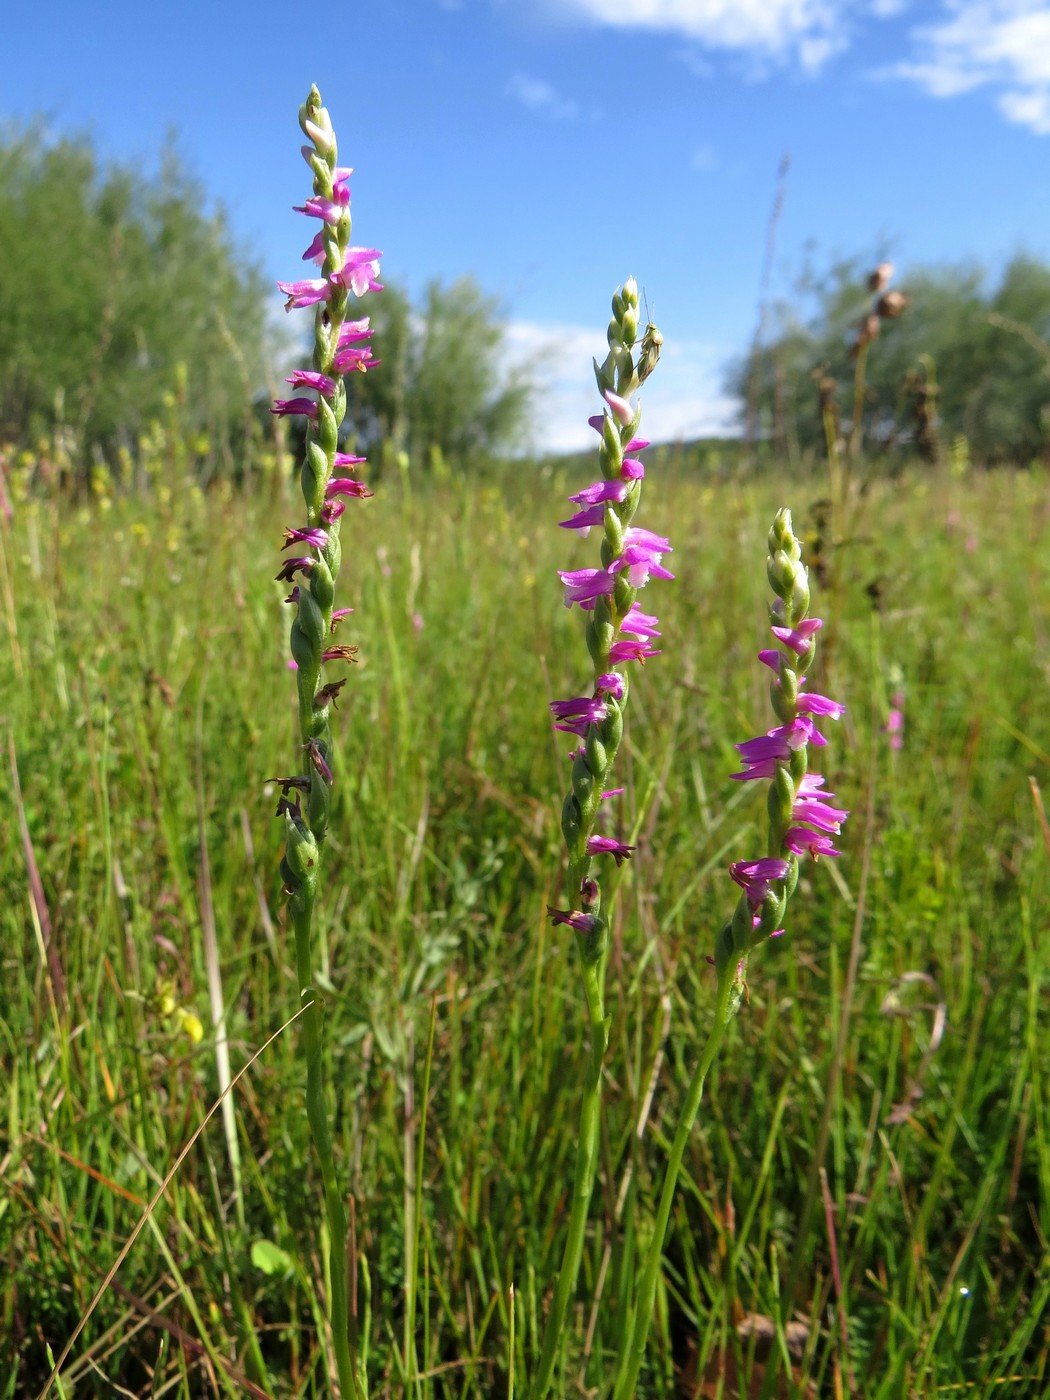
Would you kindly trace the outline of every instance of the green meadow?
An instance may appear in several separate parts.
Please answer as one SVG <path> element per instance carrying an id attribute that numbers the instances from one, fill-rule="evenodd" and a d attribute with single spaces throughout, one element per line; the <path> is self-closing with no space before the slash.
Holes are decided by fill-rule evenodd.
<path id="1" fill-rule="evenodd" d="M 172 471 L 161 488 L 75 500 L 24 492 L 0 530 L 1 1062 L 0 1173 L 0 1397 L 34 1397 L 181 1151 L 229 1081 L 267 1043 L 185 1155 L 74 1345 L 53 1396 L 322 1396 L 332 1394 L 325 1329 L 327 1238 L 303 1096 L 294 960 L 281 894 L 275 776 L 297 771 L 295 712 L 278 548 L 302 501 L 268 476 L 202 490 Z M 1047 1124 L 1050 716 L 1050 493 L 1045 471 L 911 468 L 870 488 L 826 590 L 810 570 L 823 631 L 821 687 L 849 706 L 814 759 L 850 816 L 840 861 L 805 862 L 785 933 L 751 956 L 748 995 L 709 1082 L 679 1189 L 639 1397 L 1042 1397 L 1050 1387 L 1050 1138 Z M 555 527 L 596 468 L 577 459 L 418 482 L 388 470 L 343 519 L 342 640 L 359 646 L 335 718 L 337 777 L 318 931 L 332 1115 L 359 1263 L 353 1304 L 374 1397 L 507 1397 L 532 1373 L 568 1213 L 586 1041 L 572 933 L 549 924 L 545 906 L 564 904 L 560 811 L 572 738 L 553 732 L 546 705 L 589 683 L 579 612 L 564 609 L 555 569 L 588 565 L 595 550 Z M 736 901 L 728 863 L 764 853 L 764 798 L 737 782 L 735 744 L 768 728 L 766 533 L 780 505 L 812 532 L 823 476 L 741 475 L 712 459 L 653 449 L 638 523 L 672 537 L 675 583 L 650 582 L 639 602 L 662 617 L 663 654 L 633 673 L 618 818 L 637 855 L 621 869 L 607 985 L 611 1024 L 599 1181 L 555 1393 L 602 1397 L 653 1217 L 676 1110 L 707 1031 L 715 981 L 706 956 Z M 895 693 L 904 692 L 902 747 L 885 730 Z"/>

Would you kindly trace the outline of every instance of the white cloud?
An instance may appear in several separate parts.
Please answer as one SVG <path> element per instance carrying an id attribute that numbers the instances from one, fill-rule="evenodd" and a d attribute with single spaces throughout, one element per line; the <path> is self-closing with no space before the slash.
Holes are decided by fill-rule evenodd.
<path id="1" fill-rule="evenodd" d="M 913 80 L 934 97 L 947 98 L 985 86 L 998 90 L 997 103 L 1007 119 L 1041 134 L 1050 134 L 1050 4 L 1045 0 L 947 0 L 948 17 L 940 23 L 916 28 L 912 35 L 916 58 L 902 63 L 893 70 L 896 75 Z"/>
<path id="2" fill-rule="evenodd" d="M 849 9 L 857 8 L 856 0 L 567 0 L 576 11 L 596 23 L 614 27 L 661 31 L 688 38 L 710 47 L 755 53 L 768 57 L 784 59 L 794 56 L 809 70 L 817 70 L 829 56 L 846 46 L 844 18 Z"/>
<path id="3" fill-rule="evenodd" d="M 507 86 L 507 93 L 524 106 L 555 120 L 574 120 L 579 114 L 579 108 L 575 101 L 561 97 L 552 86 L 544 80 L 519 73 L 512 76 Z"/>
<path id="4" fill-rule="evenodd" d="M 607 348 L 602 333 L 591 327 L 516 322 L 507 325 L 507 349 L 511 362 L 534 364 L 539 388 L 537 417 L 542 435 L 529 445 L 533 451 L 569 452 L 597 445 L 596 435 L 586 421 L 601 408 L 590 360 L 604 357 Z M 658 443 L 736 432 L 737 402 L 721 392 L 722 366 L 727 352 L 700 342 L 668 342 L 658 368 L 639 393 L 644 407 L 643 432 Z"/>

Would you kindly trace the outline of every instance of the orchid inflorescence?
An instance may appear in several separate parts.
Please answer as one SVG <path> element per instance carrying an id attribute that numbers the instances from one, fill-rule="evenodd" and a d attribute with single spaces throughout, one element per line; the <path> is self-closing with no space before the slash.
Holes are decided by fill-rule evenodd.
<path id="1" fill-rule="evenodd" d="M 771 702 L 779 724 L 767 733 L 737 745 L 744 767 L 732 777 L 740 781 L 769 781 L 767 856 L 733 863 L 729 874 L 742 891 L 734 915 L 716 937 L 714 963 L 718 982 L 711 1028 L 686 1092 L 671 1145 L 654 1226 L 639 1279 L 630 1334 L 620 1354 L 612 1400 L 634 1400 L 656 1301 L 658 1284 L 676 1188 L 708 1075 L 729 1024 L 745 997 L 747 954 L 765 938 L 780 936 L 788 899 L 797 885 L 799 860 L 804 854 L 838 856 L 832 840 L 849 813 L 830 806 L 835 794 L 824 791 L 824 777 L 808 771 L 808 749 L 826 743 L 814 720 L 841 717 L 843 705 L 806 688 L 806 672 L 812 669 L 821 619 L 809 617 L 810 595 L 807 571 L 801 561 L 801 546 L 793 533 L 790 511 L 779 511 L 768 536 L 767 578 L 776 596 L 770 608 L 771 631 L 779 646 L 759 652 L 759 660 L 772 671 Z"/>
<path id="2" fill-rule="evenodd" d="M 329 713 L 343 682 L 321 683 L 321 666 L 330 661 L 353 661 L 356 648 L 331 642 L 336 626 L 352 609 L 333 607 L 335 582 L 341 562 L 339 527 L 347 502 L 372 495 L 354 474 L 366 458 L 339 450 L 339 430 L 347 407 L 343 375 L 365 372 L 378 363 L 371 350 L 369 318 L 348 319 L 348 298 L 379 289 L 379 250 L 351 246 L 350 169 L 337 164 L 337 146 L 330 119 L 315 86 L 300 112 L 300 125 L 309 142 L 300 149 L 313 175 L 313 196 L 295 210 L 321 225 L 302 257 L 319 265 L 319 278 L 277 284 L 286 297 L 286 310 L 316 305 L 313 368 L 295 370 L 286 382 L 313 394 L 275 400 L 273 414 L 306 419 L 306 446 L 301 481 L 307 516 L 305 526 L 286 528 L 283 548 L 301 550 L 285 559 L 276 578 L 295 583 L 286 601 L 297 608 L 291 631 L 292 668 L 297 671 L 301 735 L 309 779 L 278 779 L 283 794 L 277 811 L 286 817 L 288 832 L 285 883 L 293 897 L 327 830 L 332 777 Z M 307 793 L 307 815 L 302 812 L 301 793 Z"/>
<path id="3" fill-rule="evenodd" d="M 587 644 L 595 670 L 593 693 L 550 703 L 556 729 L 573 734 L 583 741 L 572 753 L 572 785 L 563 805 L 562 826 L 570 857 L 570 911 L 550 909 L 553 922 L 573 927 L 596 953 L 601 943 L 600 890 L 588 874 L 591 857 L 609 853 L 619 866 L 634 848 L 593 832 L 600 802 L 624 791 L 602 789 L 621 742 L 629 685 L 627 675 L 616 667 L 660 655 L 652 642 L 661 636 L 656 616 L 643 612 L 634 599 L 651 577 L 673 579 L 661 560 L 672 549 L 668 540 L 631 523 L 637 509 L 645 468 L 638 455 L 649 443 L 637 436 L 641 412 L 629 400 L 654 367 L 657 359 L 643 348 L 636 364 L 632 354 L 638 335 L 638 289 L 632 278 L 613 297 L 606 360 L 593 366 L 605 409 L 588 421 L 600 436 L 599 459 L 603 478 L 568 498 L 577 510 L 559 525 L 586 536 L 594 525 L 602 528 L 601 566 L 559 572 L 566 606 L 578 605 L 587 616 Z"/>
<path id="4" fill-rule="evenodd" d="M 770 781 L 768 854 L 760 859 L 733 863 L 730 875 L 743 892 L 732 920 L 719 938 L 715 962 L 720 969 L 745 959 L 748 952 L 765 937 L 779 935 L 786 904 L 797 883 L 799 858 L 808 853 L 815 857 L 840 855 L 832 842 L 849 813 L 830 805 L 836 794 L 824 790 L 824 777 L 809 771 L 809 746 L 822 747 L 827 742 L 814 721 L 820 718 L 838 719 L 846 707 L 834 700 L 805 688 L 806 674 L 814 663 L 816 634 L 823 625 L 821 618 L 809 617 L 810 594 L 807 571 L 801 560 L 801 545 L 793 534 L 790 510 L 779 511 L 768 536 L 767 577 L 776 596 L 770 609 L 771 633 L 780 646 L 758 652 L 759 660 L 772 671 L 771 702 L 779 724 L 765 734 L 736 745 L 745 767 L 731 776 L 738 781 L 765 780 Z"/>
<path id="5" fill-rule="evenodd" d="M 561 823 L 568 854 L 567 909 L 547 908 L 553 923 L 573 928 L 580 957 L 581 978 L 591 1049 L 581 1073 L 581 1103 L 571 1208 L 563 1257 L 547 1319 L 540 1360 L 529 1391 L 529 1400 L 544 1400 L 551 1387 L 565 1320 L 579 1273 L 598 1161 L 602 1077 L 611 1024 L 604 1009 L 604 955 L 607 944 L 607 920 L 601 909 L 601 886 L 591 869 L 593 858 L 609 855 L 619 865 L 631 855 L 633 846 L 594 831 L 600 804 L 624 791 L 605 787 L 622 738 L 629 684 L 624 665 L 659 655 L 651 643 L 660 636 L 657 618 L 641 611 L 635 596 L 651 577 L 673 578 L 660 561 L 672 548 L 667 540 L 633 524 L 645 469 L 638 455 L 648 444 L 637 435 L 642 411 L 629 400 L 656 366 L 663 338 L 651 323 L 639 338 L 639 297 L 635 279 L 630 279 L 613 295 L 606 359 L 593 365 L 604 410 L 588 421 L 598 434 L 601 479 L 568 498 L 578 508 L 561 526 L 585 535 L 596 525 L 602 528 L 600 567 L 559 572 L 567 608 L 578 604 L 586 619 L 586 639 L 595 677 L 592 693 L 550 703 L 556 728 L 581 740 L 571 754 L 571 786 L 563 802 Z"/>
<path id="6" fill-rule="evenodd" d="M 306 507 L 306 523 L 285 530 L 283 549 L 295 548 L 275 577 L 294 585 L 285 601 L 296 608 L 290 632 L 291 663 L 297 678 L 300 740 L 306 772 L 273 780 L 282 788 L 276 813 L 285 819 L 286 846 L 281 868 L 295 940 L 296 970 L 302 1004 L 307 1113 L 322 1175 L 329 1254 L 329 1322 L 339 1387 L 345 1400 L 367 1394 L 365 1349 L 355 1352 L 349 1329 L 348 1236 L 343 1190 L 338 1179 L 323 1084 L 322 999 L 312 983 L 312 930 L 318 878 L 318 854 L 327 833 L 333 776 L 329 716 L 345 681 L 322 681 L 325 663 L 355 660 L 355 646 L 334 642 L 335 629 L 352 610 L 334 607 L 335 585 L 341 564 L 340 523 L 347 502 L 372 494 L 355 474 L 365 458 L 339 450 L 339 434 L 346 408 L 345 374 L 365 372 L 378 363 L 371 352 L 369 318 L 348 319 L 348 298 L 380 289 L 378 250 L 351 246 L 349 169 L 338 165 L 333 125 L 314 86 L 298 116 L 308 143 L 300 149 L 313 175 L 313 195 L 296 211 L 321 223 L 303 257 L 319 266 L 319 278 L 277 285 L 287 297 L 286 308 L 316 306 L 312 368 L 297 370 L 287 379 L 294 389 L 310 392 L 274 402 L 272 413 L 306 420 L 305 448 L 299 480 Z M 367 1342 L 367 1318 L 361 1330 Z"/>

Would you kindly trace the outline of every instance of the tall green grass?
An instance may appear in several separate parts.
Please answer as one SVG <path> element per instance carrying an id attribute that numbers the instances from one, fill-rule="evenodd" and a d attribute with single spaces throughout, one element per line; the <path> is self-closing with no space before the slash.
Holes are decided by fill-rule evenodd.
<path id="1" fill-rule="evenodd" d="M 1047 481 L 1027 472 L 962 478 L 910 474 L 871 493 L 864 530 L 843 555 L 844 611 L 833 648 L 834 694 L 850 705 L 821 766 L 851 817 L 842 862 L 806 868 L 788 933 L 751 960 L 750 1002 L 731 1031 L 686 1162 L 641 1397 L 749 1392 L 872 1396 L 1044 1395 L 1048 1381 L 1050 1150 L 1046 1115 L 1048 854 L 1038 795 L 1049 778 Z M 298 1008 L 277 872 L 280 830 L 267 777 L 294 770 L 294 704 L 276 559 L 287 503 L 172 485 L 162 499 L 114 499 L 108 507 L 22 501 L 2 538 L 2 1051 L 5 1085 L 0 1144 L 0 1397 L 34 1395 L 171 1162 L 220 1091 L 205 947 L 213 927 L 233 1072 Z M 587 1051 L 573 1006 L 574 949 L 544 918 L 561 866 L 557 820 L 569 741 L 551 732 L 545 702 L 578 688 L 579 620 L 563 609 L 554 568 L 572 565 L 558 510 L 583 478 L 522 464 L 508 480 L 415 487 L 391 480 L 345 523 L 346 638 L 361 643 L 336 722 L 339 770 L 321 929 L 335 1129 L 371 1285 L 370 1369 L 374 1396 L 501 1397 L 531 1369 L 568 1210 L 574 1143 L 573 1067 Z M 752 850 L 764 815 L 737 783 L 733 745 L 767 722 L 756 652 L 765 640 L 764 534 L 779 504 L 804 528 L 820 481 L 716 482 L 665 456 L 650 464 L 649 527 L 673 535 L 678 582 L 661 595 L 665 653 L 636 677 L 624 755 L 632 842 L 608 974 L 612 1027 L 601 1174 L 559 1394 L 605 1394 L 677 1104 L 706 1030 L 714 982 L 704 958 L 733 901 L 725 868 Z M 321 1238 L 297 1255 L 316 1192 L 292 1025 L 233 1090 L 236 1154 L 217 1114 L 181 1168 L 85 1331 L 62 1375 L 65 1395 L 327 1395 Z M 907 683 L 905 747 L 893 754 L 883 733 L 894 662 Z"/>

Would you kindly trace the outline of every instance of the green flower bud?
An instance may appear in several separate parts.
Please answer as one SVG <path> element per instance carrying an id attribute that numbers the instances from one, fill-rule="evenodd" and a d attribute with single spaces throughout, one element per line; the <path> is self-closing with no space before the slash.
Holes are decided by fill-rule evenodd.
<path id="1" fill-rule="evenodd" d="M 289 868 L 298 881 L 313 880 L 316 869 L 318 855 L 317 844 L 313 834 L 303 821 L 285 810 L 286 842 L 285 858 Z"/>

